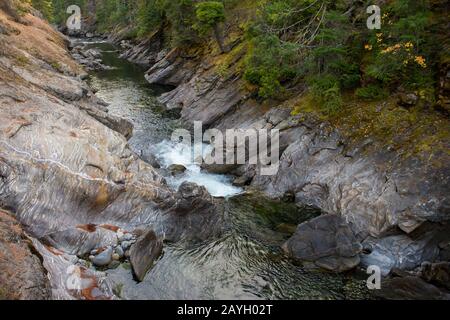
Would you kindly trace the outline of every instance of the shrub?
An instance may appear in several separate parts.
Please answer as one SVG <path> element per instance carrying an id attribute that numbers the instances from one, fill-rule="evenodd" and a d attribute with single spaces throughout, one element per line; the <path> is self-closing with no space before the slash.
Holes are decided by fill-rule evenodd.
<path id="1" fill-rule="evenodd" d="M 298 69 L 296 66 L 296 51 L 295 47 L 289 44 L 284 44 L 280 42 L 279 38 L 269 35 L 261 35 L 252 39 L 249 52 L 246 57 L 244 77 L 250 83 L 259 87 L 258 93 L 261 98 L 273 98 L 279 95 L 283 88 L 282 83 L 290 81 L 296 78 L 298 74 Z"/>
<path id="2" fill-rule="evenodd" d="M 312 78 L 308 81 L 310 88 L 311 93 L 313 97 L 318 104 L 322 111 L 331 114 L 339 111 L 342 105 L 342 99 L 340 91 L 340 87 L 338 79 L 332 75 L 323 75 L 321 76 L 317 76 Z"/>
<path id="3" fill-rule="evenodd" d="M 388 97 L 389 93 L 386 89 L 380 87 L 377 85 L 371 84 L 365 87 L 359 88 L 355 91 L 355 94 L 358 98 L 366 100 L 379 100 L 384 99 Z"/>
<path id="4" fill-rule="evenodd" d="M 223 36 L 219 26 L 220 23 L 225 21 L 225 10 L 224 6 L 222 2 L 214 1 L 204 1 L 206 2 L 201 2 L 196 5 L 196 22 L 193 27 L 202 35 L 206 35 L 213 30 L 217 42 L 220 48 L 221 52 L 229 51 L 225 48 Z"/>

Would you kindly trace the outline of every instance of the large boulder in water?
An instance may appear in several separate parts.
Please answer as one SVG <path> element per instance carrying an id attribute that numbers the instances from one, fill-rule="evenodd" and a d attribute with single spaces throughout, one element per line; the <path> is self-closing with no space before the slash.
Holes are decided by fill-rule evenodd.
<path id="1" fill-rule="evenodd" d="M 360 262 L 359 254 L 363 248 L 356 238 L 349 226 L 342 217 L 335 215 L 324 215 L 303 224 L 299 225 L 295 233 L 283 246 L 286 253 L 295 259 L 334 272 L 342 272 L 350 270 L 357 266 Z"/>
<path id="2" fill-rule="evenodd" d="M 161 255 L 163 246 L 162 240 L 158 238 L 153 230 L 148 230 L 141 235 L 137 240 L 135 244 L 131 247 L 130 252 L 130 260 L 135 276 L 138 281 L 143 281 L 147 273 L 153 265 L 155 260 Z"/>
<path id="3" fill-rule="evenodd" d="M 210 239 L 210 238 L 221 234 L 225 227 L 222 211 L 223 207 L 219 199 L 214 199 L 209 193 L 204 186 L 200 186 L 191 182 L 184 182 L 179 188 L 168 214 L 164 215 L 164 230 L 154 230 L 164 232 L 166 241 L 177 241 L 181 239 L 188 239 L 193 241 Z"/>
<path id="4" fill-rule="evenodd" d="M 212 207 L 214 202 L 212 197 L 209 193 L 204 186 L 198 186 L 197 184 L 190 182 L 185 182 L 181 184 L 178 190 L 177 197 L 176 207 L 176 211 L 181 214 L 196 211 L 201 211 L 208 208 Z"/>

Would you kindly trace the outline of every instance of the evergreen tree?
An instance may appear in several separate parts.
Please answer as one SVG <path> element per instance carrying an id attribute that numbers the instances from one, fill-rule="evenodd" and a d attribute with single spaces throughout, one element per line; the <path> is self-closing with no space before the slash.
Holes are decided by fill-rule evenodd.
<path id="1" fill-rule="evenodd" d="M 54 15 L 53 8 L 53 4 L 52 0 L 32 0 L 32 6 L 36 9 L 40 11 L 47 20 L 52 21 L 53 21 Z"/>
<path id="2" fill-rule="evenodd" d="M 194 27 L 203 35 L 207 34 L 212 30 L 213 30 L 217 42 L 222 53 L 228 51 L 224 44 L 224 41 L 222 31 L 220 28 L 220 24 L 225 21 L 225 10 L 224 6 L 222 2 L 214 1 L 204 1 L 206 2 L 201 2 L 196 5 L 196 17 L 197 21 Z"/>

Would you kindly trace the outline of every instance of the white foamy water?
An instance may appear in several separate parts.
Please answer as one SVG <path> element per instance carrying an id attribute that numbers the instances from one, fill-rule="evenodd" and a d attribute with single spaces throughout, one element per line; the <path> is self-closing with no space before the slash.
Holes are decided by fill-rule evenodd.
<path id="1" fill-rule="evenodd" d="M 166 168 L 173 164 L 184 165 L 187 169 L 185 174 L 175 177 L 171 177 L 167 178 L 168 184 L 176 190 L 184 181 L 192 182 L 205 187 L 212 196 L 217 197 L 227 197 L 239 194 L 243 191 L 241 188 L 235 187 L 231 184 L 231 179 L 224 175 L 213 174 L 202 171 L 199 165 L 194 163 L 193 158 L 193 148 L 190 147 L 182 143 L 176 143 L 169 141 L 164 141 L 155 146 L 155 154 L 162 166 Z M 202 145 L 203 152 L 207 152 L 211 147 L 207 144 Z"/>

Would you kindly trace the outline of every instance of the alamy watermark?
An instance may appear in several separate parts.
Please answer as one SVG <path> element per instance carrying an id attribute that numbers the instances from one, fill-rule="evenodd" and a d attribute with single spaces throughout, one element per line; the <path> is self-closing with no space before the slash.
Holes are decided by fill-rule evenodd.
<path id="1" fill-rule="evenodd" d="M 66 21 L 66 25 L 69 30 L 80 30 L 81 28 L 81 9 L 79 6 L 75 5 L 71 5 L 67 8 L 66 13 L 71 14 Z"/>
<path id="2" fill-rule="evenodd" d="M 260 175 L 266 176 L 278 174 L 280 156 L 279 143 L 279 130 L 258 129 L 229 129 L 225 131 L 225 135 L 221 130 L 215 129 L 210 129 L 203 132 L 203 127 L 202 122 L 194 121 L 194 135 L 193 140 L 191 132 L 185 129 L 178 129 L 173 132 L 172 137 L 172 141 L 176 143 L 180 142 L 186 145 L 191 150 L 193 155 L 192 162 L 199 165 L 203 163 L 210 165 L 242 165 L 247 164 L 254 165 L 258 165 L 260 169 Z M 210 143 L 213 148 L 205 154 L 203 148 L 203 143 Z"/>
<path id="3" fill-rule="evenodd" d="M 370 15 L 367 20 L 367 28 L 370 30 L 380 30 L 381 28 L 381 8 L 376 5 L 372 5 L 367 8 L 366 13 Z"/>
<path id="4" fill-rule="evenodd" d="M 367 287 L 370 290 L 380 290 L 381 288 L 381 271 L 380 267 L 375 265 L 370 265 L 367 269 L 366 273 L 370 275 L 366 281 Z"/>
<path id="5" fill-rule="evenodd" d="M 381 8 L 377 5 L 371 5 L 366 9 L 366 13 L 370 15 L 367 20 L 366 24 L 368 29 L 373 30 L 377 30 L 381 29 Z M 81 30 L 81 8 L 77 5 L 70 5 L 66 11 L 69 14 L 71 14 L 66 21 L 66 25 L 69 30 Z"/>

